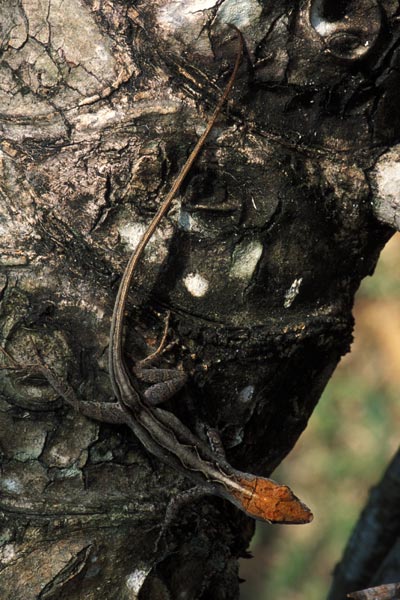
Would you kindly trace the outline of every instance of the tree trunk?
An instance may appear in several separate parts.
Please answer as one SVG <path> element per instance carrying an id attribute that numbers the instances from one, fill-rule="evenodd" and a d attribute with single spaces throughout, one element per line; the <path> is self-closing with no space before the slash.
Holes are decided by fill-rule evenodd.
<path id="1" fill-rule="evenodd" d="M 31 368 L 37 347 L 45 360 L 87 400 L 108 401 L 113 397 L 107 373 L 108 334 L 117 284 L 128 259 L 215 106 L 233 66 L 238 44 L 228 22 L 242 30 L 247 48 L 231 102 L 186 181 L 179 200 L 150 243 L 133 287 L 125 348 L 128 357 L 143 358 L 161 335 L 165 314 L 170 309 L 173 346 L 163 363 L 183 366 L 190 376 L 188 384 L 167 406 L 193 429 L 200 430 L 204 422 L 218 429 L 231 464 L 245 471 L 268 475 L 294 446 L 333 370 L 352 342 L 352 300 L 362 278 L 372 273 L 381 249 L 398 224 L 398 197 L 390 186 L 398 159 L 400 83 L 398 41 L 398 3 L 392 0 L 333 3 L 327 0 L 267 2 L 257 0 L 212 2 L 161 0 L 155 3 L 104 2 L 33 3 L 11 0 L 2 3 L 1 123 L 1 344 L 17 363 L 4 356 L 1 377 L 2 517 L 0 595 L 4 599 L 181 598 L 233 599 L 238 597 L 237 558 L 245 553 L 254 523 L 222 500 L 209 498 L 186 507 L 159 547 L 155 547 L 168 499 L 191 483 L 148 454 L 127 428 L 96 423 L 72 411 Z"/>
<path id="2" fill-rule="evenodd" d="M 340 563 L 335 568 L 334 577 L 328 600 L 345 600 L 348 593 L 389 583 L 400 582 L 400 449 L 395 455 L 388 468 L 378 485 L 372 489 L 370 496 L 350 538 Z M 386 600 L 394 600 L 400 596 L 385 595 L 380 596 L 374 592 L 374 597 Z M 392 590 L 398 594 L 399 589 Z"/>

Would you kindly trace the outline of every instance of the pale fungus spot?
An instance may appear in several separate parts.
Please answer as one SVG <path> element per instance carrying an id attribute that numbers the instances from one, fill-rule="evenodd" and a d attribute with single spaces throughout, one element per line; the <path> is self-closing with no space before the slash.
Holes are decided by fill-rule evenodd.
<path id="1" fill-rule="evenodd" d="M 388 224 L 398 230 L 400 230 L 400 145 L 397 145 L 379 158 L 374 169 L 371 173 L 371 181 L 374 192 L 373 207 L 374 214 L 380 221 Z"/>
<path id="2" fill-rule="evenodd" d="M 292 304 L 294 300 L 299 293 L 301 284 L 304 278 L 300 277 L 295 279 L 288 290 L 285 293 L 284 309 L 285 308 L 289 308 Z"/>
<path id="3" fill-rule="evenodd" d="M 138 594 L 145 581 L 150 569 L 142 569 L 138 568 L 127 576 L 126 581 L 126 586 L 128 590 Z"/>
<path id="4" fill-rule="evenodd" d="M 248 385 L 241 390 L 238 395 L 238 400 L 243 403 L 247 404 L 248 402 L 252 400 L 254 393 L 255 389 L 254 385 Z"/>
<path id="5" fill-rule="evenodd" d="M 238 279 L 250 280 L 255 270 L 259 260 L 262 254 L 263 248 L 262 244 L 257 239 L 249 242 L 247 241 L 241 243 L 236 246 L 233 256 L 231 269 L 230 272 L 231 277 Z"/>
<path id="6" fill-rule="evenodd" d="M 200 297 L 204 296 L 207 292 L 209 288 L 209 284 L 207 280 L 202 276 L 198 273 L 189 273 L 183 280 L 184 285 L 191 295 L 195 297 Z"/>
<path id="7" fill-rule="evenodd" d="M 18 494 L 23 492 L 23 486 L 21 482 L 16 479 L 6 478 L 5 477 L 2 481 L 2 485 L 3 489 L 10 493 Z"/>
<path id="8" fill-rule="evenodd" d="M 16 553 L 14 544 L 9 543 L 11 544 L 6 544 L 1 548 L 0 549 L 0 560 L 5 564 L 6 564 L 16 559 Z"/>
<path id="9" fill-rule="evenodd" d="M 122 226 L 119 230 L 120 235 L 122 241 L 126 243 L 132 251 L 135 249 L 142 238 L 144 233 L 146 229 L 146 225 L 138 223 L 132 223 Z"/>
<path id="10" fill-rule="evenodd" d="M 225 2 L 221 3 L 218 13 L 218 19 L 224 23 L 232 23 L 241 29 L 243 29 L 251 25 L 251 23 L 257 22 L 263 10 L 259 2 L 255 0 L 225 0 Z"/>

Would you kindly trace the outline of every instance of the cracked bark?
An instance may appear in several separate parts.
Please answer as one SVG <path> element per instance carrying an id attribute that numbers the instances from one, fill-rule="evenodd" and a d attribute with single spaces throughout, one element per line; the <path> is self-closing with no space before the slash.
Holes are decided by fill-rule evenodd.
<path id="1" fill-rule="evenodd" d="M 296 443 L 334 367 L 351 344 L 353 296 L 362 278 L 372 273 L 381 249 L 396 227 L 396 196 L 388 184 L 387 166 L 398 163 L 399 103 L 398 2 L 348 2 L 348 18 L 328 2 L 232 2 L 200 3 L 164 0 L 154 3 L 97 2 L 37 3 L 10 1 L 2 4 L 1 125 L 1 344 L 23 365 L 31 364 L 34 342 L 54 368 L 71 383 L 83 398 L 107 401 L 111 396 L 106 357 L 110 319 L 118 281 L 131 251 L 196 140 L 225 83 L 234 61 L 236 43 L 225 23 L 236 23 L 246 38 L 249 59 L 243 63 L 228 114 L 221 118 L 172 211 L 150 244 L 133 289 L 126 348 L 128 355 L 142 358 L 160 335 L 165 309 L 171 309 L 173 335 L 178 341 L 165 363 L 181 363 L 190 375 L 190 383 L 169 407 L 194 429 L 204 421 L 219 429 L 231 463 L 244 470 L 269 475 Z M 158 552 L 153 547 L 168 499 L 190 483 L 148 455 L 126 428 L 101 425 L 72 412 L 37 376 L 1 370 L 1 598 L 11 598 L 107 598 L 236 598 L 238 594 L 237 558 L 245 553 L 254 523 L 217 498 L 186 507 Z"/>

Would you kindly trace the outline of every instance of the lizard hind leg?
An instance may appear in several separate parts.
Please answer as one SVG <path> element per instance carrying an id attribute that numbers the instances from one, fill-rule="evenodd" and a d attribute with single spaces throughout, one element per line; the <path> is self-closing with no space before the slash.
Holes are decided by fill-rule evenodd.
<path id="1" fill-rule="evenodd" d="M 89 418 L 103 422 L 114 424 L 124 424 L 126 420 L 124 412 L 118 403 L 114 402 L 83 401 L 78 398 L 74 390 L 67 381 L 62 379 L 51 369 L 45 364 L 39 353 L 38 358 L 37 369 L 44 377 L 55 391 L 71 406 L 78 412 Z"/>
<path id="2" fill-rule="evenodd" d="M 60 397 L 76 411 L 89 418 L 104 422 L 115 424 L 125 424 L 125 414 L 119 405 L 115 402 L 82 401 L 77 396 L 71 385 L 57 374 L 46 363 L 34 339 L 30 335 L 30 340 L 34 353 L 35 359 L 32 365 L 20 365 L 4 348 L 0 346 L 0 351 L 12 364 L 12 368 L 28 372 L 31 371 L 35 374 L 39 374 L 54 390 Z"/>
<path id="3" fill-rule="evenodd" d="M 156 406 L 168 400 L 178 392 L 183 387 L 187 380 L 186 373 L 178 369 L 172 369 L 149 367 L 154 364 L 163 353 L 169 350 L 175 343 L 166 344 L 169 327 L 170 315 L 170 311 L 168 311 L 165 320 L 163 335 L 156 350 L 144 359 L 140 361 L 134 366 L 133 371 L 138 380 L 142 382 L 153 384 L 144 391 L 143 395 L 148 404 L 152 406 Z"/>
<path id="4" fill-rule="evenodd" d="M 187 374 L 178 369 L 159 369 L 155 368 L 151 369 L 143 369 L 139 367 L 134 367 L 134 373 L 138 379 L 146 383 L 152 383 L 152 385 L 145 390 L 143 395 L 149 405 L 156 406 L 165 402 L 175 395 L 185 384 L 187 380 Z"/>

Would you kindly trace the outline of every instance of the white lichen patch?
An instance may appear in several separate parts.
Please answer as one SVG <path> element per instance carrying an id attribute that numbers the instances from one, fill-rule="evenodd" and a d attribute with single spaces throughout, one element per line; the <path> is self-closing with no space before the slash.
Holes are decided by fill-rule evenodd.
<path id="1" fill-rule="evenodd" d="M 205 28 L 207 16 L 210 10 L 215 6 L 216 2 L 208 0 L 186 0 L 183 2 L 180 0 L 169 0 L 159 9 L 156 15 L 158 29 L 163 38 L 168 40 L 169 48 L 179 53 L 184 52 L 184 48 L 195 44 L 197 53 L 198 52 L 205 56 L 211 56 L 211 49 L 209 36 Z"/>
<path id="2" fill-rule="evenodd" d="M 156 263 L 160 263 L 166 257 L 168 250 L 167 243 L 171 237 L 173 232 L 172 226 L 165 222 L 162 229 L 157 229 L 150 240 L 148 245 L 145 250 L 146 258 L 149 262 Z M 135 250 L 142 238 L 144 233 L 147 229 L 149 223 L 127 223 L 119 228 L 119 232 L 121 239 L 128 247 L 131 252 Z M 158 252 L 153 252 L 155 247 Z"/>
<path id="3" fill-rule="evenodd" d="M 6 492 L 17 495 L 22 493 L 24 488 L 23 487 L 22 483 L 17 479 L 7 478 L 3 478 L 5 479 L 2 479 L 0 484 L 1 486 Z"/>
<path id="4" fill-rule="evenodd" d="M 304 278 L 300 277 L 295 279 L 288 290 L 285 293 L 284 308 L 289 308 L 292 304 L 296 297 L 299 293 L 301 284 Z"/>
<path id="5" fill-rule="evenodd" d="M 16 254 L 5 254 L 0 248 L 0 264 L 5 267 L 23 266 L 27 265 L 29 261 L 27 256 Z M 1 236 L 1 231 L 0 234 Z"/>
<path id="6" fill-rule="evenodd" d="M 256 240 L 249 241 L 251 242 L 245 241 L 237 245 L 234 252 L 232 260 L 232 265 L 230 271 L 230 276 L 233 278 L 249 281 L 251 279 L 262 254 L 263 248 L 262 244 Z"/>
<path id="7" fill-rule="evenodd" d="M 16 558 L 16 553 L 14 544 L 9 543 L 11 544 L 5 544 L 4 546 L 0 547 L 0 561 L 4 564 L 6 564 L 12 561 Z"/>
<path id="8" fill-rule="evenodd" d="M 244 30 L 259 23 L 263 9 L 261 3 L 257 0 L 225 0 L 221 2 L 217 0 L 187 0 L 183 3 L 179 0 L 164 1 L 157 14 L 157 23 L 159 28 L 163 33 L 164 37 L 169 36 L 169 44 L 179 39 L 179 42 L 190 45 L 196 44 L 196 51 L 205 54 L 210 53 L 210 44 L 208 36 L 204 28 L 208 18 L 213 17 L 220 25 L 233 24 Z"/>
<path id="9" fill-rule="evenodd" d="M 147 229 L 147 225 L 142 223 L 129 223 L 119 228 L 119 232 L 121 239 L 127 246 L 130 252 L 133 252 L 142 239 L 143 235 Z M 148 244 L 144 252 L 147 260 L 151 262 L 158 262 L 159 249 L 163 249 L 165 253 L 166 250 L 162 241 L 162 237 L 161 230 L 157 230 L 153 235 Z M 151 252 L 155 245 L 157 248 L 157 253 Z"/>
<path id="10" fill-rule="evenodd" d="M 146 229 L 145 224 L 135 223 L 127 224 L 119 228 L 119 233 L 122 241 L 130 247 L 128 248 L 132 251 L 136 248 L 142 237 Z"/>
<path id="11" fill-rule="evenodd" d="M 315 30 L 319 33 L 319 35 L 324 37 L 334 32 L 337 27 L 337 23 L 334 21 L 330 21 L 325 18 L 323 14 L 323 10 L 324 8 L 322 0 L 318 0 L 313 3 L 310 13 L 310 20 L 311 24 Z"/>
<path id="12" fill-rule="evenodd" d="M 400 162 L 394 161 L 386 160 L 381 162 L 377 171 L 377 177 L 378 189 L 382 197 L 389 199 L 398 203 L 400 198 Z"/>
<path id="13" fill-rule="evenodd" d="M 183 282 L 186 288 L 192 296 L 197 297 L 203 297 L 207 292 L 209 288 L 209 284 L 207 280 L 202 276 L 198 273 L 189 273 L 184 277 Z"/>
<path id="14" fill-rule="evenodd" d="M 191 213 L 181 208 L 179 212 L 178 221 L 178 225 L 181 229 L 185 231 L 189 231 L 192 233 L 198 233 L 204 235 L 204 221 L 201 217 Z"/>
<path id="15" fill-rule="evenodd" d="M 131 599 L 134 600 L 142 587 L 151 569 L 151 568 L 142 569 L 138 568 L 127 576 L 126 581 L 126 585 L 127 589 L 135 594 Z"/>
<path id="16" fill-rule="evenodd" d="M 158 15 L 158 20 L 161 27 L 170 29 L 171 31 L 175 29 L 183 26 L 187 27 L 189 23 L 199 20 L 201 16 L 201 12 L 213 8 L 217 2 L 214 0 L 186 0 L 183 2 L 179 0 L 168 2 L 163 6 Z"/>
<path id="17" fill-rule="evenodd" d="M 254 385 L 248 385 L 241 390 L 238 395 L 238 401 L 245 404 L 249 403 L 252 399 L 254 394 L 255 389 Z"/>
<path id="18" fill-rule="evenodd" d="M 256 0 L 225 0 L 218 12 L 218 20 L 223 23 L 233 24 L 242 29 L 251 26 L 252 23 L 257 23 L 259 20 L 263 9 L 261 3 Z"/>
<path id="19" fill-rule="evenodd" d="M 46 455 L 46 461 L 49 466 L 58 468 L 65 473 L 67 479 L 69 474 L 66 474 L 68 469 L 71 463 L 71 457 L 66 454 L 62 454 L 59 450 L 58 446 L 55 446 L 49 450 L 49 451 Z"/>
<path id="20" fill-rule="evenodd" d="M 63 469 L 64 468 L 54 470 L 53 475 L 54 480 L 57 481 L 62 481 L 70 479 L 76 479 L 76 478 L 80 479 L 82 475 L 81 471 L 75 465 L 71 466 L 71 467 Z"/>
<path id="21" fill-rule="evenodd" d="M 193 227 L 193 220 L 192 215 L 188 212 L 182 209 L 179 212 L 178 220 L 178 224 L 181 229 L 187 231 L 197 230 Z"/>
<path id="22" fill-rule="evenodd" d="M 391 226 L 400 231 L 400 145 L 397 145 L 381 156 L 377 162 L 374 169 L 371 173 L 371 182 L 374 193 L 373 204 L 373 210 L 376 217 L 381 221 Z"/>
<path id="23" fill-rule="evenodd" d="M 80 131 L 85 131 L 83 132 L 99 130 L 106 127 L 110 127 L 117 122 L 121 122 L 123 115 L 122 111 L 118 111 L 110 106 L 104 106 L 91 113 L 89 112 L 84 112 L 80 115 L 78 115 L 74 121 L 75 129 L 75 136 L 78 136 Z M 76 137 L 74 141 L 80 138 Z"/>

